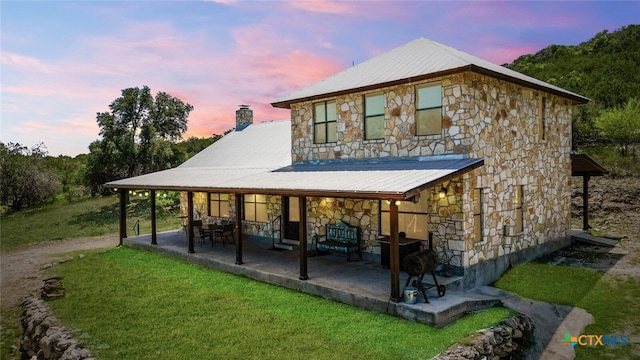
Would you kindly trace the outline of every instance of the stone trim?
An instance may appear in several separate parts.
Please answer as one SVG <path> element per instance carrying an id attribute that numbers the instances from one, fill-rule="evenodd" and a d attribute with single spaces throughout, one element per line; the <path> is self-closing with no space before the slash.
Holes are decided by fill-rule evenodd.
<path id="1" fill-rule="evenodd" d="M 22 311 L 21 322 L 23 330 L 23 336 L 20 345 L 20 350 L 23 359 L 54 360 L 86 360 L 95 359 L 86 349 L 79 345 L 77 341 L 72 338 L 71 334 L 50 311 L 41 300 L 35 297 L 26 297 L 22 303 Z"/>
<path id="2" fill-rule="evenodd" d="M 481 330 L 453 345 L 432 359 L 437 360 L 461 360 L 470 359 L 477 360 L 481 359 L 508 358 L 521 358 L 524 351 L 533 341 L 533 334 L 534 322 L 527 316 L 519 313 L 518 315 L 488 329 Z"/>

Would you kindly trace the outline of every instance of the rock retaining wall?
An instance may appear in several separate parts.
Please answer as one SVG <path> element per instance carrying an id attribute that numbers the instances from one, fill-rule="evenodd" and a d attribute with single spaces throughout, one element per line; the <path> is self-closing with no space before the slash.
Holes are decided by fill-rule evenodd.
<path id="1" fill-rule="evenodd" d="M 85 349 L 80 346 L 72 337 L 70 333 L 39 299 L 35 297 L 28 297 L 23 301 L 22 306 L 23 310 L 21 320 L 23 331 L 23 337 L 21 341 L 20 348 L 22 359 L 41 360 L 77 360 L 94 359 L 94 357 Z"/>
<path id="2" fill-rule="evenodd" d="M 500 324 L 488 329 L 482 330 L 471 336 L 455 344 L 437 356 L 432 359 L 437 360 L 464 360 L 468 359 L 481 360 L 511 358 L 524 358 L 523 352 L 530 343 L 532 338 L 534 325 L 532 320 L 527 315 L 519 314 L 518 316 L 505 320 Z"/>

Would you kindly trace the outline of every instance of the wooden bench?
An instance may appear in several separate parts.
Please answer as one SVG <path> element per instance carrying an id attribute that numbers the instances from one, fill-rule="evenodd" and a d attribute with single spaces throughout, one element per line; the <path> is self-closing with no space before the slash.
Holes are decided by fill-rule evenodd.
<path id="1" fill-rule="evenodd" d="M 358 227 L 351 226 L 341 221 L 336 224 L 330 224 L 326 225 L 326 240 L 324 241 L 317 242 L 317 249 L 321 251 L 329 251 L 345 253 L 347 254 L 347 261 L 352 261 L 351 255 L 355 252 L 358 253 L 359 259 L 360 261 L 362 257 L 360 246 L 360 236 Z"/>

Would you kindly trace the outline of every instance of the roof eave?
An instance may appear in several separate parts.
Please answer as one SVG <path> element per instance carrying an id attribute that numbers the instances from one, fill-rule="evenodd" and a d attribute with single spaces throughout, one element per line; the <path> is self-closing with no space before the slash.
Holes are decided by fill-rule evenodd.
<path id="1" fill-rule="evenodd" d="M 567 91 L 563 91 L 545 86 L 490 70 L 486 68 L 472 64 L 437 72 L 376 84 L 361 87 L 314 95 L 300 98 L 274 102 L 270 104 L 277 108 L 290 109 L 292 104 L 297 103 L 344 95 L 359 92 L 363 92 L 380 88 L 416 82 L 458 73 L 466 71 L 470 71 L 518 84 L 523 86 L 557 95 L 571 100 L 573 105 L 584 104 L 588 103 L 591 99 Z"/>

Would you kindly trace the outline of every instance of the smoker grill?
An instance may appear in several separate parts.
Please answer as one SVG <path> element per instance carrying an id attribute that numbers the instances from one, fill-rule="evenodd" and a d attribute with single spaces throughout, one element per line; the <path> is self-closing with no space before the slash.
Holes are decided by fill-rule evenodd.
<path id="1" fill-rule="evenodd" d="M 431 250 L 431 245 L 429 249 L 415 252 L 406 256 L 403 260 L 403 267 L 409 276 L 405 285 L 405 288 L 410 283 L 421 291 L 425 299 L 425 303 L 429 303 L 427 298 L 426 291 L 432 287 L 436 287 L 438 295 L 441 297 L 445 295 L 446 289 L 444 285 L 439 285 L 435 273 L 435 271 L 438 266 L 438 257 L 435 251 Z M 424 275 L 429 272 L 433 275 L 434 284 L 423 283 L 423 279 Z M 412 278 L 415 278 L 412 283 Z"/>

